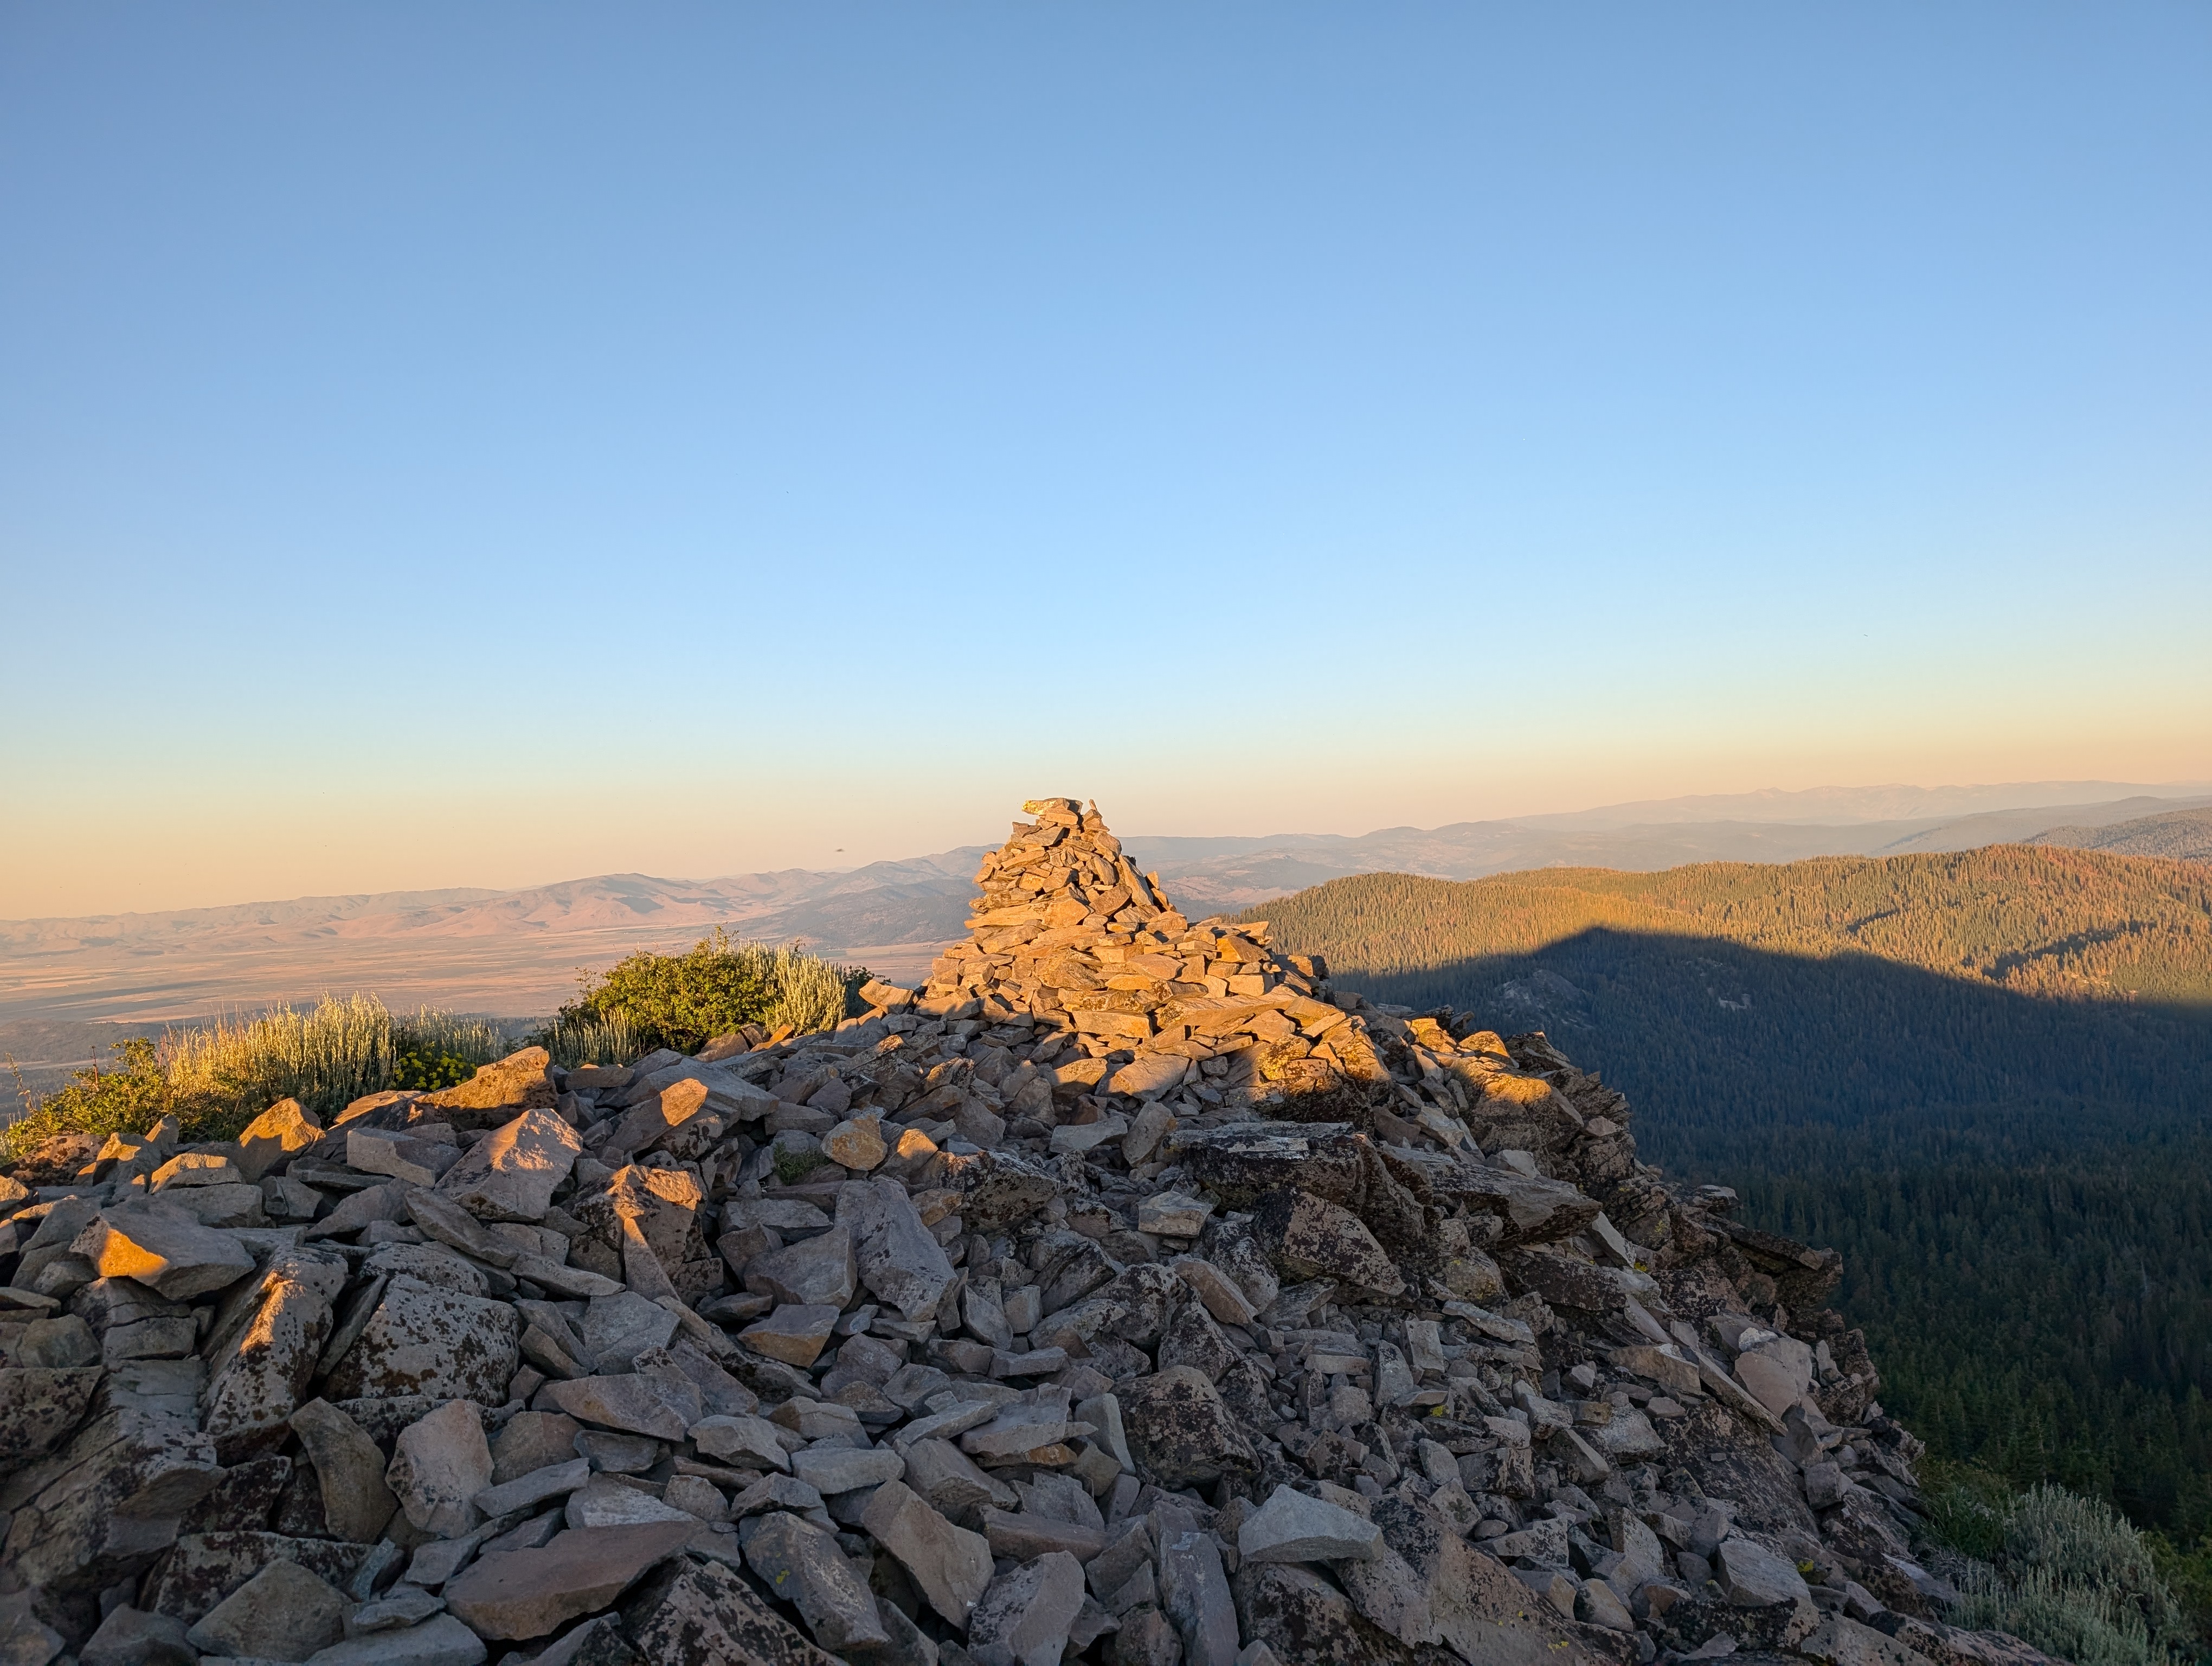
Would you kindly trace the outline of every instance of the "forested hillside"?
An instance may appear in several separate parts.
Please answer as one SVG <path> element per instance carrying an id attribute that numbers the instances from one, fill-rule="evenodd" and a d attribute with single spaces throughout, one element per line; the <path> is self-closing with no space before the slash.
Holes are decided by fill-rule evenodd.
<path id="1" fill-rule="evenodd" d="M 1326 954 L 1339 982 L 1389 1001 L 1476 1009 L 1507 1029 L 1540 1028 L 1632 1097 L 1644 1154 L 1678 1172 L 1737 1187 L 1749 1219 L 1844 1251 L 1844 1310 L 1867 1326 L 1889 1382 L 1885 1398 L 1939 1453 L 2112 1496 L 2139 1518 L 2194 1536 L 2212 1527 L 2212 1423 L 2202 1395 L 2212 1366 L 2212 874 L 2185 864 L 2051 848 L 1997 847 L 1964 853 L 1769 866 L 1709 865 L 1648 875 L 1559 869 L 1456 884 L 1382 874 L 1341 879 L 1257 909 L 1291 950 Z"/>
<path id="2" fill-rule="evenodd" d="M 2069 825 L 2056 827 L 2037 836 L 2031 842 L 2208 863 L 2212 863 L 2212 806 L 2158 813 L 2108 825 L 2093 826 Z"/>

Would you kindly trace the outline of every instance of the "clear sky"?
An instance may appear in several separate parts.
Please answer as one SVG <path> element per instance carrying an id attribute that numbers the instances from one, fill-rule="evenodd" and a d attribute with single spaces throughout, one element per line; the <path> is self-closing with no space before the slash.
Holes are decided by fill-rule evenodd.
<path id="1" fill-rule="evenodd" d="M 712 4 L 18 4 L 0 27 L 0 916 L 181 906 L 315 892 L 836 865 L 996 839 L 1024 795 L 1085 793 L 1131 832 L 1348 831 L 1771 785 L 2212 775 L 2212 13 L 2186 3 L 1917 5 Z"/>

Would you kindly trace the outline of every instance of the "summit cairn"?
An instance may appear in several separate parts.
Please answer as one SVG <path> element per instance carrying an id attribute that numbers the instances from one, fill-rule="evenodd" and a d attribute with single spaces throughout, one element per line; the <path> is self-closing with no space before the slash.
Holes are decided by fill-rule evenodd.
<path id="1" fill-rule="evenodd" d="M 320 1128 L 290 1105 L 281 1140 L 158 1149 L 118 1137 L 51 1185 L 0 1184 L 0 1657 L 38 1665 L 256 1654 L 333 1666 L 854 1663 L 854 1666 L 1470 1666 L 1778 1657 L 1841 1666 L 2033 1666 L 2026 1645 L 1943 1624 L 1944 1586 L 1911 1559 L 1916 1440 L 1881 1411 L 1863 1338 L 1826 1308 L 1839 1258 L 1735 1222 L 1725 1189 L 1680 1187 L 1638 1159 L 1626 1101 L 1533 1033 L 1501 1037 L 1474 1014 L 1381 1006 L 1334 986 L 1321 960 L 1277 952 L 1264 923 L 1187 920 L 1085 804 L 1038 799 L 979 869 L 973 917 L 918 990 L 872 981 L 863 1012 L 819 1035 L 744 1030 L 700 1050 L 568 1070 L 530 1048 L 438 1094 L 374 1093 Z"/>

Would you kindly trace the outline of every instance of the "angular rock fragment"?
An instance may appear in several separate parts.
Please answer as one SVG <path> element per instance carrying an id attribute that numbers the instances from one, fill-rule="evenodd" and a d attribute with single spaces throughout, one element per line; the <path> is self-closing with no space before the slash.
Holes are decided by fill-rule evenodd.
<path id="1" fill-rule="evenodd" d="M 253 1258 L 233 1237 L 204 1225 L 178 1205 L 155 1199 L 113 1204 L 100 1212 L 76 1238 L 71 1250 L 91 1262 L 98 1277 L 133 1280 L 167 1298 L 181 1301 L 227 1287 L 253 1270 Z"/>
<path id="2" fill-rule="evenodd" d="M 490 1485 L 492 1461 L 479 1413 L 470 1402 L 453 1399 L 401 1432 L 385 1480 L 409 1519 L 420 1531 L 444 1538 L 455 1538 L 472 1529 L 483 1515 L 473 1500 Z"/>
<path id="3" fill-rule="evenodd" d="M 435 1189 L 482 1220 L 534 1222 L 544 1218 L 556 1189 L 565 1181 L 584 1146 L 574 1129 L 549 1110 L 531 1108 L 472 1146 L 438 1179 Z"/>
<path id="4" fill-rule="evenodd" d="M 1082 1567 L 1071 1554 L 1054 1552 L 1025 1563 L 994 1580 L 969 1616 L 968 1650 L 980 1666 L 1056 1666 L 1085 1599 Z"/>
<path id="5" fill-rule="evenodd" d="M 683 1549 L 696 1523 L 658 1522 L 635 1525 L 566 1529 L 539 1548 L 484 1554 L 447 1585 L 443 1595 L 452 1613 L 482 1637 L 505 1641 L 544 1637 L 569 1620 L 605 1608 L 652 1568 Z"/>

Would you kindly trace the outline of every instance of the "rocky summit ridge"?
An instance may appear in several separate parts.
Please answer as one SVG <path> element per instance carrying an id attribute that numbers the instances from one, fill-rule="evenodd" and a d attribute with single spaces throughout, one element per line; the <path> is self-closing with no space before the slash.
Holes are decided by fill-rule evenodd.
<path id="1" fill-rule="evenodd" d="M 982 862 L 969 929 L 917 990 L 868 983 L 869 1012 L 823 1035 L 738 1033 L 701 1051 L 563 1071 L 531 1048 L 440 1092 L 373 1094 L 322 1127 L 288 1100 L 225 1144 L 180 1146 L 174 1128 L 46 1154 L 0 1183 L 0 1659 L 34 1666 L 271 1658 L 331 1666 L 617 1666 L 625 1662 L 873 1666 L 1339 1666 L 1784 1657 L 1847 1666 L 1986 1666 L 2042 1658 L 2017 1640 L 1943 1625 L 1941 1584 L 1911 1560 L 1917 1442 L 1881 1411 L 1863 1339 L 1826 1307 L 1838 1258 L 1735 1222 L 1725 1190 L 1680 1189 L 1637 1158 L 1626 1104 L 1534 1033 L 1501 1038 L 1476 1015 L 1382 1008 L 1331 987 L 1324 964 L 1273 950 L 1265 925 L 1187 920 L 1078 800 L 1044 799 Z"/>

